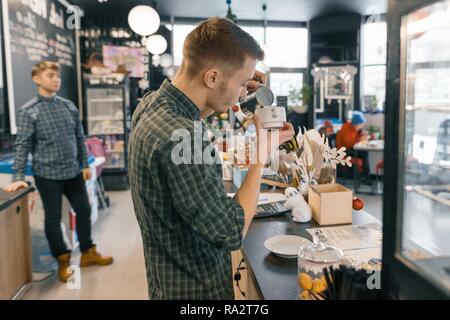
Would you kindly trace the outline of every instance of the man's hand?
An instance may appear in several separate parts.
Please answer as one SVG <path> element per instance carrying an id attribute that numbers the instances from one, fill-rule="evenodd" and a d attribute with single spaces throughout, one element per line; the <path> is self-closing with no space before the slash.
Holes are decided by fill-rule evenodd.
<path id="1" fill-rule="evenodd" d="M 247 83 L 247 89 L 248 93 L 251 93 L 256 91 L 261 85 L 261 84 L 265 84 L 266 80 L 266 76 L 265 74 L 261 72 L 256 70 L 255 73 L 254 77 Z"/>
<path id="2" fill-rule="evenodd" d="M 19 190 L 19 189 L 28 187 L 28 183 L 24 181 L 17 181 L 13 182 L 7 186 L 4 187 L 3 190 L 9 192 L 13 192 Z"/>
<path id="3" fill-rule="evenodd" d="M 295 134 L 294 128 L 291 123 L 285 122 L 282 128 L 278 130 L 274 130 L 270 131 L 262 127 L 261 119 L 257 115 L 253 116 L 253 121 L 255 125 L 257 133 L 257 163 L 261 165 L 265 165 L 270 157 L 271 153 L 282 144 L 290 140 Z"/>
<path id="4" fill-rule="evenodd" d="M 82 171 L 82 173 L 84 181 L 87 181 L 91 179 L 92 175 L 90 168 L 84 168 Z"/>

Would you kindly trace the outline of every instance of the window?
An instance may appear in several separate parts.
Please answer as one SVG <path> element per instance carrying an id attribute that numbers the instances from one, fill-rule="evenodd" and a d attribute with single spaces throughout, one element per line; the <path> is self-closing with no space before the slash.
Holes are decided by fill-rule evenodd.
<path id="1" fill-rule="evenodd" d="M 367 111 L 384 110 L 385 92 L 385 87 L 386 65 L 374 65 L 372 66 L 363 66 L 362 72 L 363 72 L 362 76 L 363 80 L 362 86 L 364 98 L 362 102 L 363 106 L 363 110 Z"/>
<path id="2" fill-rule="evenodd" d="M 362 105 L 362 110 L 369 111 L 384 110 L 385 94 L 386 59 L 387 51 L 387 26 L 386 22 L 376 22 L 372 23 L 365 23 L 362 27 L 362 71 L 361 77 L 362 97 L 361 101 Z"/>
<path id="3" fill-rule="evenodd" d="M 261 46 L 265 45 L 264 44 L 264 27 L 260 26 L 240 26 L 243 30 L 250 34 L 258 43 Z"/>
<path id="4" fill-rule="evenodd" d="M 267 41 L 266 50 L 267 48 L 267 53 L 266 62 L 269 67 L 298 68 L 306 68 L 307 64 L 307 28 L 275 27 L 268 27 L 266 31 Z"/>
<path id="5" fill-rule="evenodd" d="M 369 23 L 363 24 L 362 28 L 363 36 L 363 63 L 366 65 L 382 64 L 386 64 L 387 44 L 387 26 L 386 22 L 377 22 L 373 23 Z"/>
<path id="6" fill-rule="evenodd" d="M 174 65 L 176 66 L 181 66 L 183 45 L 186 37 L 196 26 L 195 24 L 176 24 L 174 25 L 173 26 L 173 51 Z"/>
<path id="7" fill-rule="evenodd" d="M 307 46 L 308 42 L 307 29 L 299 27 L 268 27 L 266 30 L 267 43 L 265 47 L 266 51 L 266 58 L 265 63 L 271 70 L 269 74 L 269 81 L 270 87 L 276 97 L 283 96 L 287 96 L 287 107 L 294 107 L 302 104 L 301 96 L 302 94 L 303 82 L 305 78 L 307 63 Z"/>
<path id="8" fill-rule="evenodd" d="M 435 14 L 436 15 L 410 23 L 410 53 L 409 58 L 411 77 L 411 82 L 407 84 L 408 88 L 415 89 L 415 95 L 409 99 L 408 104 L 419 106 L 444 106 L 448 109 L 450 98 L 450 81 L 449 77 L 450 69 L 450 44 L 448 40 L 448 32 L 450 29 L 450 21 L 445 15 Z"/>
<path id="9" fill-rule="evenodd" d="M 300 98 L 301 90 L 303 87 L 303 73 L 290 73 L 286 72 L 282 73 L 272 72 L 270 74 L 270 87 L 276 96 L 288 96 L 287 105 L 290 106 L 297 106 L 301 103 Z"/>

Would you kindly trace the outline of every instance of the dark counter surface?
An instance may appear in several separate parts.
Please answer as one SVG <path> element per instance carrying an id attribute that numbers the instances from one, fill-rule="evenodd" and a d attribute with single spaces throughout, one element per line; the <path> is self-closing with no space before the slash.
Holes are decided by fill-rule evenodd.
<path id="1" fill-rule="evenodd" d="M 254 283 L 260 297 L 269 300 L 287 300 L 296 299 L 297 289 L 297 258 L 282 258 L 275 255 L 268 251 L 264 246 L 264 241 L 273 236 L 280 235 L 295 235 L 304 237 L 312 241 L 310 234 L 305 230 L 319 226 L 313 220 L 308 223 L 297 223 L 292 220 L 290 213 L 277 217 L 254 219 L 251 224 L 245 237 L 241 251 L 246 262 L 249 276 L 252 277 Z M 381 222 L 363 210 L 353 212 L 353 224 L 358 225 Z"/>
<path id="2" fill-rule="evenodd" d="M 241 251 L 246 263 L 248 270 L 248 276 L 252 278 L 259 296 L 264 299 L 271 300 L 289 300 L 296 299 L 297 291 L 297 258 L 282 258 L 275 255 L 268 251 L 264 246 L 264 241 L 273 236 L 280 235 L 295 235 L 304 237 L 312 241 L 312 238 L 306 229 L 315 228 L 320 226 L 313 220 L 308 223 L 297 223 L 293 221 L 290 213 L 281 216 L 266 218 L 253 219 L 245 237 Z M 360 225 L 372 223 L 380 223 L 380 221 L 365 211 L 362 210 L 358 211 L 353 211 L 353 225 Z M 226 192 L 236 192 L 237 188 L 230 182 L 224 182 Z M 263 192 L 272 192 L 267 190 L 262 191 Z"/>
<path id="3" fill-rule="evenodd" d="M 34 187 L 31 187 L 31 186 L 26 188 L 20 189 L 14 192 L 7 192 L 0 188 L 0 212 L 8 208 L 11 204 L 15 202 L 34 190 Z"/>

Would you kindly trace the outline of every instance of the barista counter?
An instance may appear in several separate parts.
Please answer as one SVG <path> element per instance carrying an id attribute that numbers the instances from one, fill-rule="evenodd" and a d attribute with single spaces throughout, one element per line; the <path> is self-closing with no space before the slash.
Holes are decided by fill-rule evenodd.
<path id="1" fill-rule="evenodd" d="M 292 220 L 291 213 L 276 217 L 254 218 L 247 232 L 240 252 L 245 261 L 247 269 L 247 278 L 246 299 L 287 300 L 291 300 L 296 299 L 298 287 L 297 282 L 297 258 L 282 258 L 275 255 L 268 251 L 264 246 L 264 242 L 269 238 L 278 235 L 295 235 L 304 237 L 312 241 L 312 237 L 306 230 L 312 228 L 320 227 L 313 219 L 308 223 L 297 223 Z M 380 223 L 380 221 L 365 211 L 362 210 L 358 211 L 353 211 L 353 225 L 362 225 L 374 223 Z M 237 188 L 230 182 L 224 182 L 226 192 L 236 192 Z"/>
<path id="2" fill-rule="evenodd" d="M 243 256 L 248 270 L 249 283 L 252 283 L 252 289 L 247 287 L 248 292 L 247 299 L 286 300 L 292 300 L 296 298 L 298 288 L 297 281 L 297 259 L 293 258 L 283 258 L 276 256 L 268 251 L 264 246 L 264 241 L 273 236 L 280 235 L 295 235 L 304 237 L 312 241 L 310 234 L 305 229 L 318 227 L 318 224 L 313 221 L 306 223 L 297 223 L 293 221 L 291 214 L 284 214 L 286 215 L 275 217 L 254 219 L 252 222 L 246 235 L 241 250 Z M 353 212 L 353 225 L 361 225 L 380 222 L 375 218 L 366 212 L 362 210 Z"/>
<path id="3" fill-rule="evenodd" d="M 31 245 L 29 221 L 28 210 L 28 194 L 34 190 L 33 186 L 13 192 L 6 192 L 0 189 L 0 300 L 14 298 L 32 279 Z"/>

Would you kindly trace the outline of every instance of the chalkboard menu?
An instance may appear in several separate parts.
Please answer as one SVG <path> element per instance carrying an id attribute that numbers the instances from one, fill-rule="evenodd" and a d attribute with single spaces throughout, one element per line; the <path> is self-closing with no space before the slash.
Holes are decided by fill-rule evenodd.
<path id="1" fill-rule="evenodd" d="M 58 95 L 71 100 L 77 103 L 76 51 L 74 30 L 69 30 L 66 23 L 73 13 L 68 13 L 66 7 L 56 0 L 2 0 L 5 41 L 5 56 L 8 86 L 8 93 L 10 120 L 11 133 L 16 134 L 16 111 L 29 100 L 36 96 L 36 88 L 31 79 L 31 68 L 35 63 L 46 60 L 60 63 L 62 85 Z"/>

